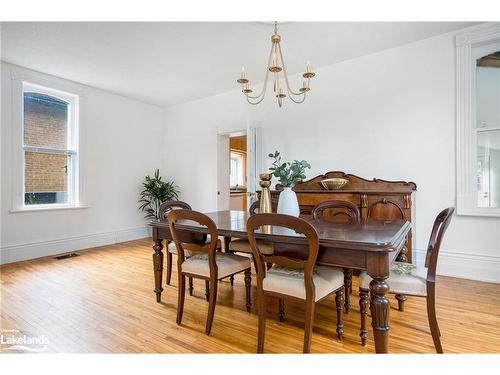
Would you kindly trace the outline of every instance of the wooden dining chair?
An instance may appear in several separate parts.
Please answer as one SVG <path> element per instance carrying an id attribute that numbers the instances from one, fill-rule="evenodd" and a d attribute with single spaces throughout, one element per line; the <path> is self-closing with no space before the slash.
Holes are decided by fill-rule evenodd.
<path id="1" fill-rule="evenodd" d="M 177 209 L 185 209 L 192 210 L 191 206 L 187 203 L 182 201 L 167 201 L 160 204 L 159 211 L 160 221 L 164 222 L 168 222 L 168 215 L 172 210 Z M 177 255 L 177 249 L 173 241 L 168 241 L 167 250 L 167 263 L 166 284 L 170 285 L 172 270 L 172 261 L 173 255 Z M 186 236 L 191 236 L 193 240 L 196 240 L 196 242 L 202 243 L 206 241 L 206 235 L 201 235 L 198 233 L 189 233 L 185 232 L 181 235 Z M 189 287 L 188 289 L 191 295 L 192 293 L 192 280 L 190 277 L 189 282 Z M 188 257 L 192 254 L 190 252 L 186 252 L 184 256 Z"/>
<path id="2" fill-rule="evenodd" d="M 343 340 L 342 302 L 344 292 L 343 273 L 330 267 L 315 266 L 319 247 L 318 235 L 315 229 L 303 219 L 287 215 L 265 213 L 252 215 L 247 222 L 248 239 L 250 243 L 257 268 L 257 300 L 259 320 L 258 329 L 258 338 L 257 353 L 263 353 L 264 345 L 266 314 L 266 296 L 285 298 L 302 301 L 306 303 L 305 326 L 303 353 L 310 353 L 314 317 L 315 303 L 334 293 L 337 311 L 337 326 L 336 330 L 339 340 Z M 260 250 L 258 242 L 255 237 L 255 231 L 263 226 L 271 226 L 274 232 L 276 227 L 284 228 L 305 236 L 308 242 L 306 258 L 292 255 L 267 255 Z M 273 263 L 272 269 L 267 270 L 266 263 Z"/>
<path id="3" fill-rule="evenodd" d="M 191 207 L 188 203 L 181 201 L 167 201 L 160 204 L 159 211 L 160 221 L 167 222 L 168 214 L 175 209 L 191 209 Z M 177 255 L 177 249 L 173 241 L 168 241 L 167 248 L 167 263 L 166 284 L 170 286 L 173 264 L 173 255 Z M 203 244 L 207 242 L 208 238 L 206 234 L 187 232 L 181 232 L 180 235 L 184 240 L 194 242 L 199 244 Z M 190 276 L 188 279 L 188 292 L 192 297 L 194 288 L 193 284 L 193 280 Z M 206 284 L 205 291 L 206 300 L 209 301 L 209 286 Z M 189 251 L 185 251 L 185 256 L 189 257 L 193 254 Z M 221 246 L 216 250 L 221 251 Z"/>
<path id="4" fill-rule="evenodd" d="M 203 279 L 209 287 L 209 305 L 205 331 L 208 336 L 211 330 L 217 297 L 217 280 L 243 272 L 245 276 L 246 302 L 246 309 L 250 312 L 251 302 L 250 296 L 251 280 L 251 261 L 246 257 L 216 251 L 220 246 L 216 225 L 208 216 L 196 211 L 183 209 L 171 211 L 168 217 L 170 231 L 174 242 L 177 248 L 178 258 L 178 299 L 177 324 L 181 325 L 183 313 L 185 294 L 185 277 L 189 277 Z M 180 233 L 185 232 L 176 228 L 176 223 L 180 220 L 189 220 L 207 228 L 210 235 L 210 242 L 203 244 L 181 238 Z M 187 259 L 185 255 L 187 250 L 193 254 Z"/>
<path id="5" fill-rule="evenodd" d="M 437 320 L 435 306 L 435 291 L 437 262 L 440 248 L 443 237 L 448 227 L 455 209 L 451 207 L 440 212 L 435 219 L 428 245 L 424 267 L 417 266 L 413 269 L 407 270 L 404 264 L 399 265 L 395 265 L 391 268 L 389 277 L 387 281 L 390 289 L 390 293 L 417 296 L 426 298 L 428 320 L 435 348 L 437 353 L 443 353 L 440 337 L 441 335 Z M 360 334 L 362 346 L 366 344 L 367 333 L 366 324 L 367 307 L 369 304 L 369 286 L 372 279 L 365 271 L 360 274 L 360 301 L 361 325 Z"/>
<path id="6" fill-rule="evenodd" d="M 312 210 L 312 215 L 315 220 L 320 220 L 337 223 L 358 224 L 361 219 L 360 210 L 356 205 L 348 201 L 336 200 L 328 200 L 330 201 L 325 201 L 315 206 Z M 350 294 L 352 294 L 352 282 L 353 270 L 345 267 L 343 270 L 344 275 L 345 295 L 344 308 L 346 313 L 350 313 Z"/>

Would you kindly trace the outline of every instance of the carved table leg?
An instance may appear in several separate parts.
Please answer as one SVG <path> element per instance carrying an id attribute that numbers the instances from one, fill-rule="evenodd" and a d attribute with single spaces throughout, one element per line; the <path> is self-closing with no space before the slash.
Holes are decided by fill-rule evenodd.
<path id="1" fill-rule="evenodd" d="M 163 264 L 163 259 L 164 255 L 162 251 L 163 248 L 162 239 L 155 239 L 153 248 L 155 252 L 153 255 L 153 264 L 155 283 L 155 287 L 154 291 L 156 294 L 156 300 L 159 304 L 161 301 L 161 294 L 163 290 L 162 286 Z"/>
<path id="2" fill-rule="evenodd" d="M 249 312 L 251 311 L 251 268 L 249 268 L 244 271 L 244 278 L 246 294 L 246 311 Z"/>
<path id="3" fill-rule="evenodd" d="M 372 326 L 374 335 L 375 347 L 376 353 L 388 353 L 389 333 L 389 319 L 390 303 L 387 297 L 387 293 L 389 292 L 389 287 L 385 280 L 387 276 L 379 277 L 373 277 L 373 279 L 370 283 L 371 301 L 370 308 L 372 316 Z"/>
<path id="4" fill-rule="evenodd" d="M 352 288 L 352 281 L 353 269 L 343 268 L 344 278 L 344 287 L 345 293 L 344 306 L 345 312 L 347 315 L 350 311 L 350 298 L 349 296 L 351 292 Z"/>
<path id="5" fill-rule="evenodd" d="M 369 301 L 369 291 L 365 289 L 360 288 L 359 293 L 359 301 L 361 320 L 360 337 L 362 346 L 366 346 L 366 340 L 368 336 L 368 333 L 366 325 L 366 320 L 368 311 Z"/>

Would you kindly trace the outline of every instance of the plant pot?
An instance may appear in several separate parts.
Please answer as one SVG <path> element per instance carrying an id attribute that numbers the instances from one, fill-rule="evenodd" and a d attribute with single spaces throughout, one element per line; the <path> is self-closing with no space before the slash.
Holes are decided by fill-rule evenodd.
<path id="1" fill-rule="evenodd" d="M 280 193 L 278 202 L 277 213 L 290 215 L 293 216 L 298 217 L 300 213 L 298 202 L 296 194 L 291 187 L 284 187 L 284 190 Z"/>

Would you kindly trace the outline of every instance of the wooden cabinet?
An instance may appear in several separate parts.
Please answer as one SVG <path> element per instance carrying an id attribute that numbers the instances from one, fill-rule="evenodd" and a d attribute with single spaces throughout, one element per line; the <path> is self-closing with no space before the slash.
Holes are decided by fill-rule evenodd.
<path id="1" fill-rule="evenodd" d="M 413 195 L 417 187 L 414 182 L 392 181 L 377 179 L 368 180 L 357 176 L 338 171 L 333 171 L 313 178 L 298 184 L 293 189 L 297 195 L 301 213 L 309 214 L 314 206 L 324 201 L 331 200 L 343 200 L 352 202 L 359 207 L 362 219 L 368 218 L 394 220 L 392 219 L 403 219 L 412 222 L 412 205 Z M 347 178 L 348 182 L 341 190 L 326 190 L 318 184 L 321 180 L 335 177 Z M 401 251 L 398 260 L 412 263 L 412 230 L 408 234 L 405 246 Z M 277 185 L 275 190 L 270 193 L 276 200 L 282 189 L 282 185 Z"/>

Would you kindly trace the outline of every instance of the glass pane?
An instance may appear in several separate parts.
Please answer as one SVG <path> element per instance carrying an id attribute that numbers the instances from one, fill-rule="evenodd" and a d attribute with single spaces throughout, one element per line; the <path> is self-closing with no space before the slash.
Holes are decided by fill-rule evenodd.
<path id="1" fill-rule="evenodd" d="M 40 204 L 61 204 L 68 203 L 68 185 L 71 162 L 71 156 L 57 154 L 25 152 L 25 205 Z"/>
<path id="2" fill-rule="evenodd" d="M 67 125 L 68 103 L 54 97 L 42 94 L 30 92 L 24 92 L 24 144 L 28 146 L 38 146 L 62 149 L 67 149 Z"/>
<path id="3" fill-rule="evenodd" d="M 244 164 L 245 160 L 244 159 L 243 154 L 238 153 L 234 152 L 230 152 L 230 186 L 233 187 L 237 186 L 242 187 L 244 186 Z"/>
<path id="4" fill-rule="evenodd" d="M 478 202 L 478 207 L 483 207 L 496 208 L 500 207 L 500 129 L 493 131 L 482 131 L 477 133 L 477 180 Z"/>
<path id="5" fill-rule="evenodd" d="M 477 128 L 500 128 L 500 54 L 497 58 L 493 53 L 477 61 L 484 66 L 477 66 L 476 85 L 477 94 L 476 98 L 477 124 Z"/>

